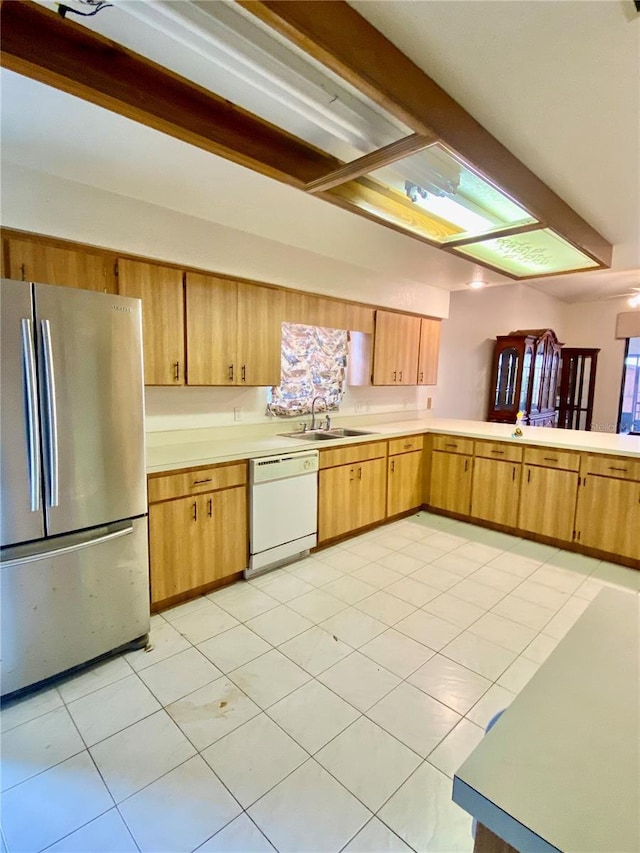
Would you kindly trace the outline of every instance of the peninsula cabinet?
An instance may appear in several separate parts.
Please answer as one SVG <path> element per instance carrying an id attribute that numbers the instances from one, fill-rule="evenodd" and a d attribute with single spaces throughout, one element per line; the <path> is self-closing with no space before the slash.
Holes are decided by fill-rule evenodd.
<path id="1" fill-rule="evenodd" d="M 375 324 L 372 385 L 390 385 L 403 386 L 416 385 L 417 377 L 421 322 L 419 317 L 383 311 L 376 311 Z"/>
<path id="2" fill-rule="evenodd" d="M 178 269 L 124 259 L 118 259 L 118 290 L 121 295 L 140 298 L 142 303 L 144 364 L 144 385 L 169 386 L 180 386 L 185 384 L 185 369 L 183 273 Z"/>
<path id="3" fill-rule="evenodd" d="M 520 504 L 517 527 L 522 530 L 568 542 L 573 540 L 574 523 L 578 485 L 578 474 L 580 466 L 580 454 L 569 451 L 562 451 L 551 448 L 541 448 L 525 447 Z"/>
<path id="4" fill-rule="evenodd" d="M 186 330 L 189 385 L 267 386 L 280 384 L 281 328 L 283 313 L 283 296 L 279 290 L 217 277 L 188 272 L 186 276 Z"/>
<path id="5" fill-rule="evenodd" d="M 476 441 L 471 500 L 471 517 L 510 527 L 515 527 L 517 523 L 521 476 L 522 447 L 498 442 Z"/>
<path id="6" fill-rule="evenodd" d="M 389 441 L 388 450 L 389 455 L 387 465 L 387 516 L 393 516 L 420 507 L 423 502 L 423 436 L 410 436 Z"/>
<path id="7" fill-rule="evenodd" d="M 583 458 L 581 483 L 578 493 L 575 541 L 581 545 L 640 561 L 640 461 L 623 457 L 587 456 Z"/>
<path id="8" fill-rule="evenodd" d="M 242 571 L 247 566 L 248 554 L 247 499 L 247 469 L 244 463 L 210 467 L 149 478 L 149 536 L 151 603 L 156 605 L 215 584 Z"/>
<path id="9" fill-rule="evenodd" d="M 318 542 L 324 542 L 383 520 L 386 515 L 387 442 L 377 442 L 321 451 L 318 487 Z"/>
<path id="10" fill-rule="evenodd" d="M 104 292 L 116 293 L 115 256 L 110 256 L 106 253 L 92 252 L 87 249 L 56 246 L 41 242 L 9 237 L 6 241 L 8 253 L 7 277 L 18 280 L 39 282 Z"/>
<path id="11" fill-rule="evenodd" d="M 473 440 L 456 436 L 434 435 L 432 448 L 430 487 L 430 506 L 451 512 L 468 516 L 470 512 L 473 468 Z"/>

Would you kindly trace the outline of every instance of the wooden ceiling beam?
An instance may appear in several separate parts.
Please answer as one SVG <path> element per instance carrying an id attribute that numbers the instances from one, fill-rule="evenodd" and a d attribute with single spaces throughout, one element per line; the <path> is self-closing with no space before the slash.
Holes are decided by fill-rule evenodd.
<path id="1" fill-rule="evenodd" d="M 243 7 L 265 22 L 420 134 L 433 133 L 541 221 L 545 221 L 572 243 L 604 266 L 611 266 L 612 245 L 512 154 L 424 72 L 343 0 L 238 0 Z"/>
<path id="2" fill-rule="evenodd" d="M 1 64 L 6 68 L 103 107 L 161 132 L 289 184 L 300 187 L 319 175 L 335 169 L 341 162 L 195 84 L 99 35 L 34 3 L 3 1 L 0 10 L 2 40 L 0 46 Z"/>

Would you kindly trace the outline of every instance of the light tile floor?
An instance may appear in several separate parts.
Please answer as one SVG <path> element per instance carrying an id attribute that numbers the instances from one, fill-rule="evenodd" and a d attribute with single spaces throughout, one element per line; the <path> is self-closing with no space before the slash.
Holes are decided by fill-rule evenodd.
<path id="1" fill-rule="evenodd" d="M 151 649 L 118 656 L 6 706 L 1 711 L 4 844 L 10 853 L 46 850 L 68 853 L 273 851 L 444 851 L 472 851 L 471 818 L 451 801 L 452 775 L 480 740 L 491 715 L 510 704 L 604 584 L 640 589 L 640 573 L 424 512 L 322 551 L 298 563 L 183 604 L 152 618 Z"/>

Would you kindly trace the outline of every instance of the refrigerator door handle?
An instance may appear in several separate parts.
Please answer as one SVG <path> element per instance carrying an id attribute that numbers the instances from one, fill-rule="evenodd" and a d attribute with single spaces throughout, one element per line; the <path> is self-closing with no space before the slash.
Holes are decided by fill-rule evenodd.
<path id="1" fill-rule="evenodd" d="M 39 421 L 37 403 L 35 355 L 34 350 L 32 324 L 31 319 L 23 318 L 21 322 L 23 361 L 24 367 L 27 416 L 27 437 L 29 460 L 29 476 L 30 508 L 33 513 L 41 510 L 40 499 L 40 482 L 41 478 L 40 463 L 40 442 Z"/>
<path id="2" fill-rule="evenodd" d="M 44 560 L 49 558 L 71 553 L 128 535 L 134 531 L 133 524 L 129 524 L 127 527 L 93 538 L 85 539 L 77 543 L 48 551 L 34 553 L 30 555 L 8 560 L 1 563 L 2 568 L 6 569 L 32 562 Z"/>
<path id="3" fill-rule="evenodd" d="M 59 482 L 58 477 L 59 469 L 57 416 L 55 378 L 50 324 L 49 320 L 42 320 L 41 324 L 44 364 L 44 372 L 46 393 L 47 437 L 48 483 L 48 492 L 49 506 L 54 507 L 59 505 Z"/>

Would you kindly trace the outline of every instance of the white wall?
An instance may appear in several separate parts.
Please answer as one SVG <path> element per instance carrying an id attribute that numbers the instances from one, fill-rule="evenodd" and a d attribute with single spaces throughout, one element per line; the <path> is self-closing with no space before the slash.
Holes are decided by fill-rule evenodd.
<path id="1" fill-rule="evenodd" d="M 436 416 L 481 419 L 486 417 L 492 356 L 496 336 L 518 329 L 552 328 L 567 347 L 599 347 L 592 427 L 593 431 L 616 432 L 624 353 L 624 340 L 615 340 L 615 325 L 617 313 L 630 310 L 625 299 L 606 300 L 599 302 L 568 304 L 521 284 L 512 286 L 490 288 L 483 291 L 457 291 L 451 294 L 449 319 L 443 321 L 438 387 L 434 391 Z"/>
<path id="2" fill-rule="evenodd" d="M 552 328 L 561 340 L 565 341 L 565 304 L 551 297 L 520 284 L 489 288 L 485 290 L 456 291 L 451 294 L 449 318 L 442 323 L 442 330 L 438 386 L 434 390 L 435 414 L 440 417 L 454 417 L 482 420 L 486 419 L 492 356 L 496 336 L 518 329 Z"/>

